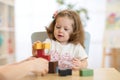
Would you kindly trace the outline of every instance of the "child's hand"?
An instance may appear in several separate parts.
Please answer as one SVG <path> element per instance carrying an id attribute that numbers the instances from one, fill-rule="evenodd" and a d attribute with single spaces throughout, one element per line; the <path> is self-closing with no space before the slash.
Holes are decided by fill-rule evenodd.
<path id="1" fill-rule="evenodd" d="M 34 49 L 34 45 L 39 42 L 41 41 L 37 41 L 33 43 L 32 46 L 32 54 L 33 56 L 37 56 L 37 51 Z"/>
<path id="2" fill-rule="evenodd" d="M 72 69 L 73 67 L 73 70 L 79 70 L 81 67 L 81 63 L 80 59 L 76 58 L 75 57 L 72 61 L 73 65 Z"/>
<path id="3" fill-rule="evenodd" d="M 87 59 L 79 60 L 81 59 L 75 58 L 74 58 L 72 62 L 73 62 L 73 68 L 72 66 L 73 70 L 79 70 L 83 68 L 87 68 Z"/>

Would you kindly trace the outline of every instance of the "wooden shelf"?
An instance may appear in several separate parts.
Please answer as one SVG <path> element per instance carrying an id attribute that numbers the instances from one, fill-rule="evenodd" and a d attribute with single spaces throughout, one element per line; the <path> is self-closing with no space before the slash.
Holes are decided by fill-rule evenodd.
<path id="1" fill-rule="evenodd" d="M 15 33 L 14 29 L 15 31 L 14 20 L 14 0 L 0 0 L 0 65 L 1 65 L 14 62 L 15 60 Z"/>

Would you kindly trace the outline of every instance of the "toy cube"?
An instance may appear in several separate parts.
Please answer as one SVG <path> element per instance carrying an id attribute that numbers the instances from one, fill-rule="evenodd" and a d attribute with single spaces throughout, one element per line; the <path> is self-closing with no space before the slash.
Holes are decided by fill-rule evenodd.
<path id="1" fill-rule="evenodd" d="M 63 76 L 72 75 L 72 69 L 59 69 L 58 72 L 59 72 L 59 76 Z"/>
<path id="2" fill-rule="evenodd" d="M 67 69 L 67 75 L 72 75 L 72 69 Z"/>
<path id="3" fill-rule="evenodd" d="M 58 70 L 59 76 L 67 76 L 66 71 L 67 70 L 59 70 L 61 69 Z"/>
<path id="4" fill-rule="evenodd" d="M 57 73 L 58 63 L 58 61 L 54 61 L 56 62 L 49 62 L 49 69 L 48 73 Z"/>
<path id="5" fill-rule="evenodd" d="M 94 75 L 93 69 L 82 69 L 79 71 L 79 75 L 82 76 L 93 76 L 93 73 Z"/>
<path id="6" fill-rule="evenodd" d="M 37 51 L 37 56 L 35 57 L 39 58 L 37 57 L 41 57 L 48 60 L 49 62 L 50 60 L 50 55 L 46 55 L 44 50 L 46 49 L 50 49 L 50 44 L 48 43 L 43 43 L 39 42 L 34 45 L 34 49 L 38 50 Z"/>

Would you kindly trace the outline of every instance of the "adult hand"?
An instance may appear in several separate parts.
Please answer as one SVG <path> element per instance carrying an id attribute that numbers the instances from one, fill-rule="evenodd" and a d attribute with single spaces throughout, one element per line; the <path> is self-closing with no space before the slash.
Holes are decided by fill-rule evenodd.
<path id="1" fill-rule="evenodd" d="M 37 75 L 44 76 L 48 71 L 48 61 L 46 59 L 40 58 L 35 58 L 37 59 L 32 60 L 29 62 L 32 66 L 32 72 L 36 74 Z"/>
<path id="2" fill-rule="evenodd" d="M 28 73 L 33 73 L 33 74 L 42 76 L 46 74 L 48 71 L 48 61 L 46 59 L 40 58 L 38 58 L 32 57 L 28 59 L 20 62 L 19 63 L 4 65 L 5 66 L 0 66 L 0 80 L 18 80 L 28 75 L 30 74 Z"/>

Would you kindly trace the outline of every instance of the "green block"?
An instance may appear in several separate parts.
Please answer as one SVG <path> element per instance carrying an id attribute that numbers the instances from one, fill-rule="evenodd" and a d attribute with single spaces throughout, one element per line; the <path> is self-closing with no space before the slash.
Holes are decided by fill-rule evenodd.
<path id="1" fill-rule="evenodd" d="M 94 75 L 93 69 L 82 69 L 79 71 L 79 75 L 82 76 L 93 76 L 93 73 Z"/>

